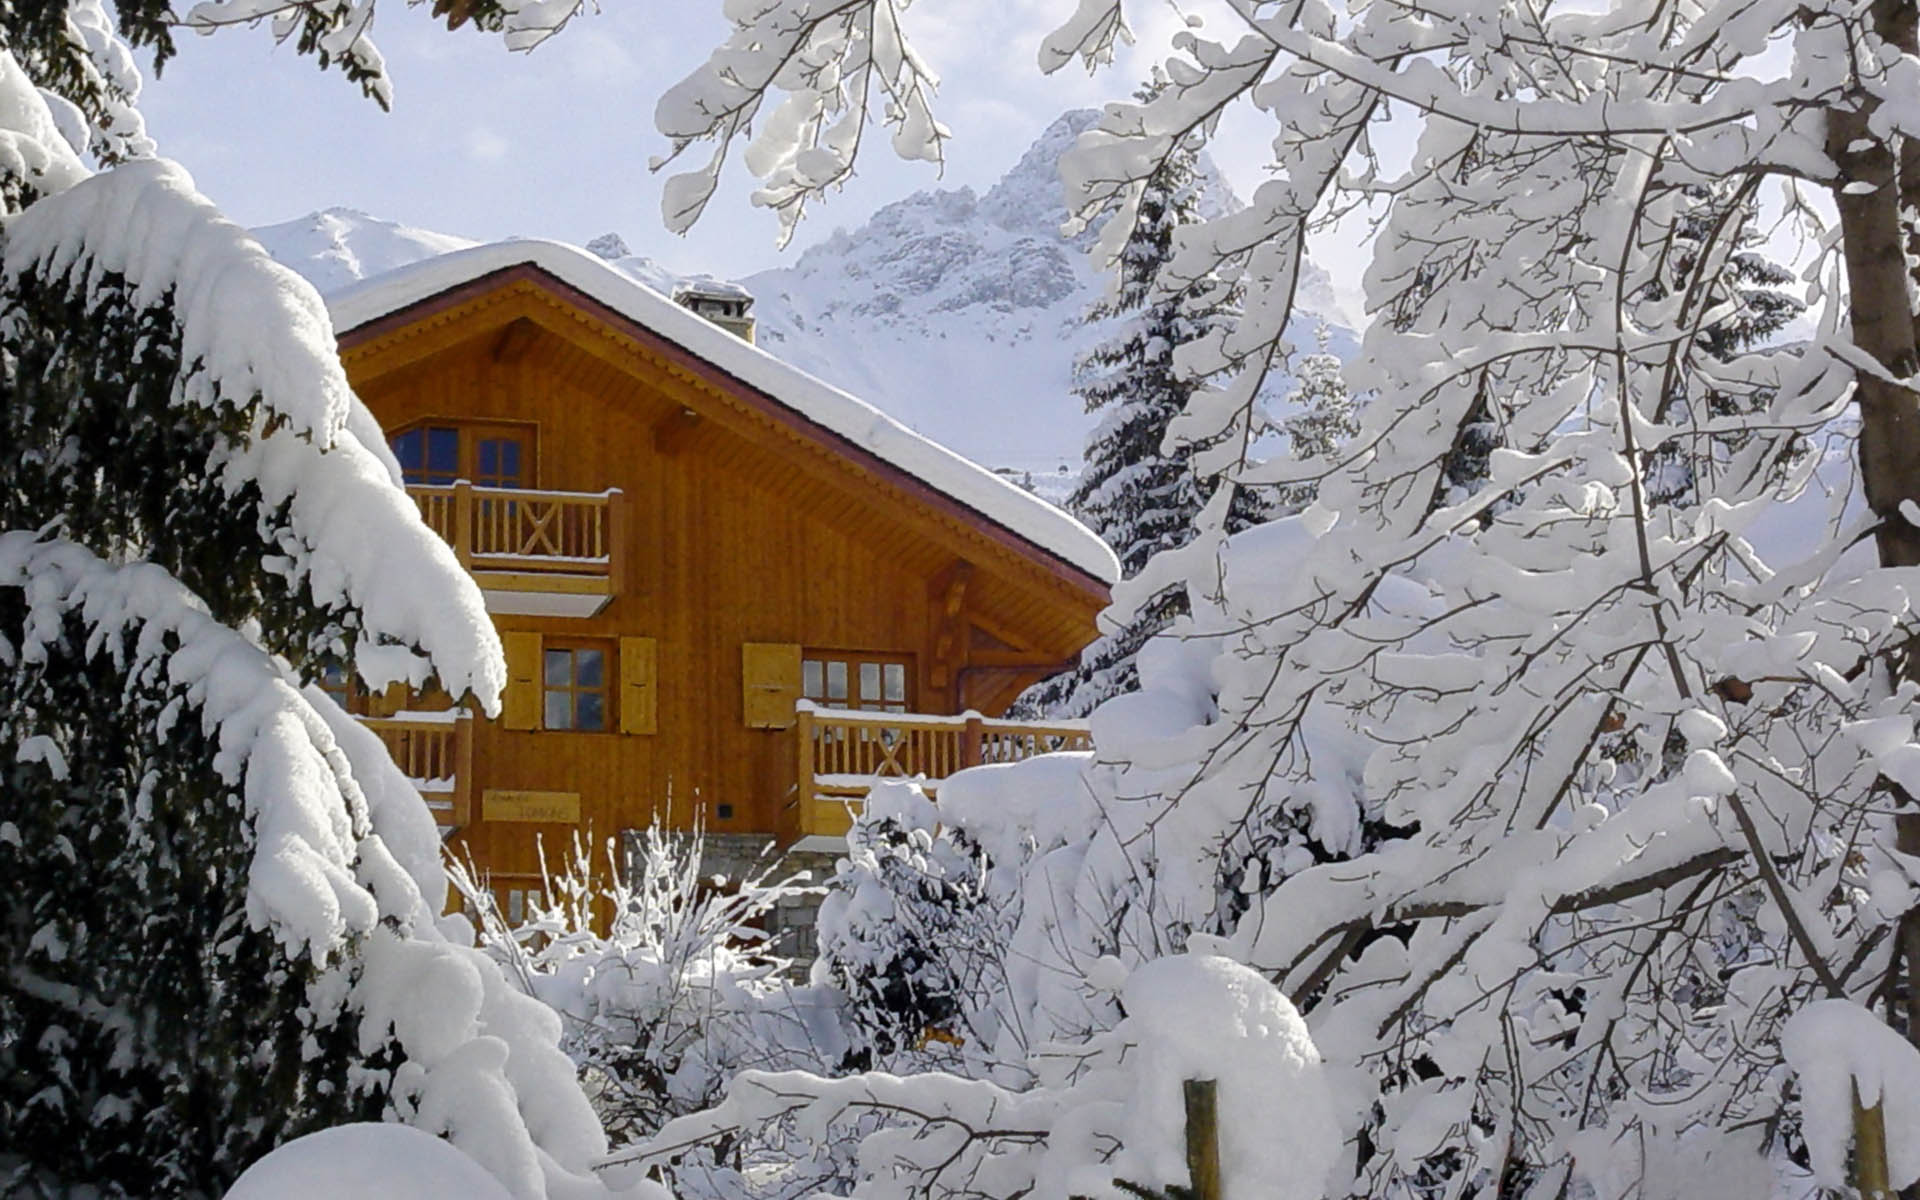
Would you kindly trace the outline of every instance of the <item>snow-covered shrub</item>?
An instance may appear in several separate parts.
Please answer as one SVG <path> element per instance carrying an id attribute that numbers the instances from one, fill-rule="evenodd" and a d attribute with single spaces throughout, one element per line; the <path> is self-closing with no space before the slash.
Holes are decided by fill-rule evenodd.
<path id="1" fill-rule="evenodd" d="M 853 1157 L 846 1195 L 883 1200 L 1026 1196 L 1034 1200 L 1116 1200 L 1129 1194 L 1120 1181 L 1151 1189 L 1186 1182 L 1184 1080 L 1213 1080 L 1218 1084 L 1220 1149 L 1227 1200 L 1316 1200 L 1340 1147 L 1320 1064 L 1305 1024 L 1282 995 L 1256 973 L 1215 955 L 1163 957 L 1129 975 L 1110 961 L 1099 975 L 1121 1020 L 1085 1040 L 1038 1047 L 1030 1063 L 1031 1083 L 1017 1088 L 936 1072 L 902 1075 L 871 1071 L 833 1080 L 801 1072 L 747 1072 L 736 1080 L 722 1106 L 672 1123 L 650 1142 L 615 1155 L 613 1161 L 632 1174 L 694 1146 L 749 1133 L 778 1140 L 797 1163 L 839 1152 Z M 790 1196 L 789 1175 L 770 1173 L 745 1196 Z"/>
<path id="2" fill-rule="evenodd" d="M 910 782 L 888 782 L 875 786 L 849 834 L 849 849 L 819 914 L 820 972 L 845 993 L 859 1065 L 902 1074 L 934 1069 L 1017 1087 L 1031 1081 L 1034 1048 L 1047 1042 L 1082 1040 L 1116 1020 L 1111 994 L 1086 984 L 1084 974 L 1117 948 L 1114 907 L 1067 892 L 1102 819 L 1083 778 L 1088 755 L 1057 754 L 969 769 L 942 781 L 937 806 Z"/>
<path id="3" fill-rule="evenodd" d="M 848 835 L 848 852 L 822 904 L 818 922 L 820 972 L 845 995 L 855 1066 L 899 1071 L 953 1066 L 990 1041 L 988 1011 L 1009 988 L 1007 953 L 1017 897 L 993 889 L 1002 880 L 980 846 L 957 827 L 943 824 L 933 805 L 915 784 L 889 781 L 875 784 Z"/>
<path id="4" fill-rule="evenodd" d="M 596 872 L 587 842 L 576 838 L 562 871 L 543 880 L 542 897 L 522 924 L 509 926 L 490 893 L 468 868 L 455 866 L 453 878 L 477 924 L 479 942 L 524 992 L 549 1006 L 560 1018 L 560 1047 L 571 1058 L 611 1139 L 617 1146 L 650 1138 L 672 1119 L 719 1103 L 733 1077 L 745 1070 L 836 1072 L 848 1053 L 842 1006 L 834 989 L 792 983 L 792 963 L 771 950 L 763 924 L 782 900 L 808 889 L 798 881 L 771 881 L 765 870 L 724 888 L 704 874 L 701 833 L 673 833 L 655 825 L 642 832 L 625 872 L 608 844 L 606 872 Z M 679 1189 L 683 1196 L 706 1195 L 699 1182 L 725 1161 L 737 1161 L 754 1149 L 743 1143 L 674 1164 L 673 1175 L 699 1177 Z"/>

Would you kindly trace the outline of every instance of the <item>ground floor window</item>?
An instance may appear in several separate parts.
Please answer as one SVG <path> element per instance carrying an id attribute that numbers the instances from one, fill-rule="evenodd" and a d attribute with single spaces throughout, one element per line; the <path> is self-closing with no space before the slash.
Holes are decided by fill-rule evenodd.
<path id="1" fill-rule="evenodd" d="M 805 698 L 822 707 L 878 712 L 905 713 L 912 710 L 912 660 L 910 656 L 815 650 L 804 651 L 802 662 L 802 691 Z"/>

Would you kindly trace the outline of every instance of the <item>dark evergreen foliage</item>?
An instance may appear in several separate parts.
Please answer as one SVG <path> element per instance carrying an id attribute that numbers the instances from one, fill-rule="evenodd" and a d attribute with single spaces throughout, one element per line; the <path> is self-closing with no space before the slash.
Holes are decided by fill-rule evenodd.
<path id="1" fill-rule="evenodd" d="M 1197 478 L 1192 466 L 1194 447 L 1167 444 L 1168 426 L 1206 381 L 1185 376 L 1174 367 L 1177 350 L 1228 321 L 1238 304 L 1239 290 L 1215 278 L 1198 279 L 1183 295 L 1154 298 L 1153 281 L 1172 256 L 1175 228 L 1199 220 L 1198 150 L 1183 148 L 1169 158 L 1145 188 L 1132 232 L 1120 256 L 1115 292 L 1089 310 L 1087 322 L 1111 324 L 1111 334 L 1075 364 L 1075 390 L 1089 412 L 1103 415 L 1086 442 L 1084 471 L 1066 506 L 1116 551 L 1123 579 L 1137 575 L 1155 555 L 1189 543 L 1215 481 Z M 1169 587 L 1143 603 L 1119 631 L 1102 637 L 1085 651 L 1078 667 L 1028 690 L 1014 711 L 1062 717 L 1082 717 L 1103 699 L 1138 687 L 1135 656 L 1147 639 L 1190 610 L 1184 587 Z M 1228 526 L 1237 530 L 1265 518 L 1270 501 L 1244 488 L 1233 497 Z"/>
<path id="2" fill-rule="evenodd" d="M 284 1139 L 323 1125 L 377 1116 L 384 1100 L 370 1073 L 349 1093 L 349 1066 L 365 1066 L 350 1016 L 314 1007 L 307 986 L 317 967 L 292 961 L 267 933 L 249 928 L 245 894 L 254 841 L 237 783 L 218 770 L 218 747 L 179 684 L 69 609 L 56 637 L 30 589 L 0 588 L 0 844 L 0 1066 L 0 1144 L 42 1175 L 132 1196 L 219 1195 L 248 1163 Z M 353 615 L 319 610 L 269 566 L 277 532 L 251 487 L 229 492 L 216 470 L 219 449 L 245 439 L 253 404 L 214 409 L 174 402 L 178 381 L 201 366 L 184 362 L 169 309 L 133 307 L 117 280 L 104 280 L 90 301 L 28 275 L 0 295 L 0 439 L 10 450 L 0 481 L 0 530 L 29 530 L 77 543 L 109 562 L 148 561 L 187 585 L 224 625 L 251 629 L 268 649 L 312 665 L 352 644 Z"/>

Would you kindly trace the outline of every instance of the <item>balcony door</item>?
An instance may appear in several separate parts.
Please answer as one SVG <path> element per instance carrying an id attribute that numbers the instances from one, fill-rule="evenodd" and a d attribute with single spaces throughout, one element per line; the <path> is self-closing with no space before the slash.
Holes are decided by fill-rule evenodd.
<path id="1" fill-rule="evenodd" d="M 391 446 L 400 463 L 406 484 L 422 486 L 445 486 L 464 478 L 478 487 L 519 489 L 533 486 L 533 431 L 508 424 L 419 424 L 391 435 Z"/>

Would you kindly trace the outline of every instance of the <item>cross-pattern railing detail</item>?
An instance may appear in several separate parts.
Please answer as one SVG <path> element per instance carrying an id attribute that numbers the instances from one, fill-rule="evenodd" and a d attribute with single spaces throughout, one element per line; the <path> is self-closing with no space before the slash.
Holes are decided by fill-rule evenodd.
<path id="1" fill-rule="evenodd" d="M 481 487 L 461 481 L 442 486 L 409 485 L 408 492 L 415 498 L 428 525 L 451 544 L 462 564 L 474 570 L 551 572 L 600 576 L 613 575 L 619 540 L 620 490 L 588 493 Z"/>

